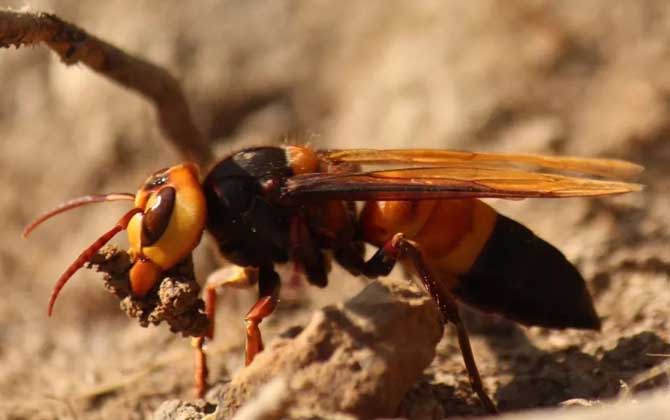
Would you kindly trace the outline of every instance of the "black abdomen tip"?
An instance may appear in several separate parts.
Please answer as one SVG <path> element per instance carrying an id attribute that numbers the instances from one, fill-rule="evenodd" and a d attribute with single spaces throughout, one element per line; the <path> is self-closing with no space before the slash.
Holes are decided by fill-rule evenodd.
<path id="1" fill-rule="evenodd" d="M 453 291 L 463 302 L 484 310 L 498 313 L 506 317 L 524 324 L 554 328 L 601 329 L 601 324 L 582 276 L 560 251 L 536 235 L 526 227 L 502 215 L 498 215 L 495 227 L 491 236 L 469 272 L 463 276 L 459 286 Z"/>

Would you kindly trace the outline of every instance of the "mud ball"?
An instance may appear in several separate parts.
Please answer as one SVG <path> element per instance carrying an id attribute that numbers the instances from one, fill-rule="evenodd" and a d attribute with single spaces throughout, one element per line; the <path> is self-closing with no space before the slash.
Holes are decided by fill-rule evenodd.
<path id="1" fill-rule="evenodd" d="M 145 297 L 139 298 L 132 296 L 129 278 L 129 272 L 132 265 L 130 257 L 127 252 L 111 245 L 104 248 L 95 255 L 86 267 L 103 273 L 103 280 L 106 289 L 116 296 L 120 301 L 120 308 L 130 317 L 137 320 L 141 326 L 157 325 L 164 321 L 169 325 L 172 332 L 195 337 L 204 335 L 208 328 L 210 323 L 204 311 L 204 301 L 199 298 L 200 287 L 195 279 L 191 255 L 165 273 L 165 277 Z"/>

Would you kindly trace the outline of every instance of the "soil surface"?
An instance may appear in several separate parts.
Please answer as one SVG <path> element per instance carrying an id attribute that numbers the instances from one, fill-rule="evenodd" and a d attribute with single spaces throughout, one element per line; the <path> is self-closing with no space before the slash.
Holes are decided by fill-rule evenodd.
<path id="1" fill-rule="evenodd" d="M 601 332 L 526 328 L 499 318 L 468 311 L 466 319 L 484 384 L 502 411 L 566 405 L 607 405 L 622 398 L 634 399 L 649 389 L 668 389 L 668 367 L 649 370 L 665 362 L 670 351 L 670 9 L 666 0 L 626 2 L 595 0 L 578 4 L 547 1 L 365 1 L 200 1 L 196 5 L 172 0 L 164 2 L 37 0 L 28 2 L 33 9 L 51 11 L 131 53 L 161 64 L 181 81 L 197 122 L 219 157 L 243 146 L 285 142 L 309 142 L 317 147 L 423 147 L 617 157 L 632 160 L 647 167 L 639 180 L 647 186 L 643 192 L 605 199 L 490 201 L 500 212 L 520 221 L 561 249 L 583 272 L 604 325 Z M 84 194 L 135 190 L 151 172 L 182 160 L 162 136 L 151 104 L 80 66 L 66 67 L 45 47 L 0 50 L 0 179 L 3 185 L 0 206 L 0 396 L 0 419 L 146 419 L 164 400 L 192 398 L 192 358 L 189 340 L 170 332 L 168 325 L 144 328 L 120 311 L 118 299 L 106 292 L 100 273 L 82 269 L 61 293 L 52 318 L 46 317 L 46 303 L 53 283 L 79 252 L 115 223 L 128 204 L 104 204 L 76 210 L 44 225 L 26 241 L 20 239 L 21 230 L 32 218 L 66 199 Z M 404 399 L 398 416 L 421 418 L 484 414 L 470 388 L 453 330 L 446 328 L 434 361 Z M 268 340 L 296 325 L 305 325 L 316 308 L 350 298 L 365 285 L 336 267 L 325 290 L 291 283 L 287 268 L 280 309 L 261 326 Z M 244 315 L 255 299 L 254 291 L 234 291 L 220 297 L 215 342 L 210 345 L 211 377 L 223 382 L 243 366 Z M 195 276 L 201 281 L 221 263 L 206 239 L 194 255 Z M 6 6 L 21 7 L 27 2 L 7 1 Z M 121 234 L 114 242 L 127 246 Z"/>

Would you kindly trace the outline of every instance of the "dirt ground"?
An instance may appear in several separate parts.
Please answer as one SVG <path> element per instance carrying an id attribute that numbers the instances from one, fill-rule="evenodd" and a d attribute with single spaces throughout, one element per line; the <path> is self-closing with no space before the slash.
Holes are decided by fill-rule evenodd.
<path id="1" fill-rule="evenodd" d="M 576 399 L 607 404 L 629 386 L 635 397 L 648 388 L 668 388 L 668 371 L 638 384 L 637 376 L 668 359 L 670 341 L 670 6 L 666 0 L 626 2 L 464 1 L 238 1 L 163 2 L 38 0 L 28 2 L 32 9 L 51 11 L 122 48 L 166 67 L 181 81 L 198 123 L 220 157 L 242 146 L 306 140 L 318 147 L 426 147 L 618 157 L 638 162 L 647 168 L 639 180 L 647 186 L 643 192 L 607 199 L 491 201 L 499 211 L 522 222 L 565 252 L 584 274 L 604 324 L 601 333 L 524 328 L 504 320 L 471 312 L 467 317 L 475 353 L 486 386 L 503 411 L 558 405 Z M 161 134 L 151 105 L 80 66 L 66 67 L 47 48 L 0 49 L 0 179 L 4 188 L 0 196 L 0 396 L 0 419 L 64 419 L 145 418 L 165 399 L 191 397 L 191 355 L 188 341 L 170 334 L 164 326 L 145 329 L 128 320 L 93 272 L 79 272 L 63 292 L 51 318 L 46 318 L 46 303 L 52 284 L 77 253 L 116 221 L 124 204 L 101 204 L 64 215 L 41 228 L 26 242 L 19 237 L 25 223 L 66 198 L 91 193 L 134 190 L 150 172 L 181 160 Z M 398 415 L 417 418 L 483 414 L 470 390 L 455 338 L 448 328 L 434 361 L 404 401 Z M 353 296 L 363 283 L 335 269 L 327 290 L 285 287 L 282 307 L 262 327 L 267 339 L 293 325 L 305 323 L 313 309 Z M 222 297 L 211 374 L 223 380 L 242 366 L 244 325 L 241 318 L 255 298 L 252 292 L 243 291 Z M 201 280 L 218 264 L 210 246 L 201 245 L 194 259 Z M 21 8 L 26 2 L 8 1 L 2 5 Z"/>

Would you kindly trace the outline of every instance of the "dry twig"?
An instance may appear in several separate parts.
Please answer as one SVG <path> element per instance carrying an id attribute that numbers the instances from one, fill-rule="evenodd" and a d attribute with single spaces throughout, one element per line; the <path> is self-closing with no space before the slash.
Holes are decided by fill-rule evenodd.
<path id="1" fill-rule="evenodd" d="M 163 133 L 177 148 L 186 159 L 194 160 L 204 167 L 212 158 L 212 153 L 209 145 L 194 123 L 190 110 L 178 81 L 164 69 L 156 65 L 129 54 L 114 46 L 91 35 L 74 25 L 66 22 L 54 15 L 45 13 L 20 12 L 9 10 L 0 10 L 0 48 L 15 47 L 44 43 L 59 55 L 65 64 L 81 63 L 98 73 L 140 94 L 153 102 L 156 108 Z"/>

